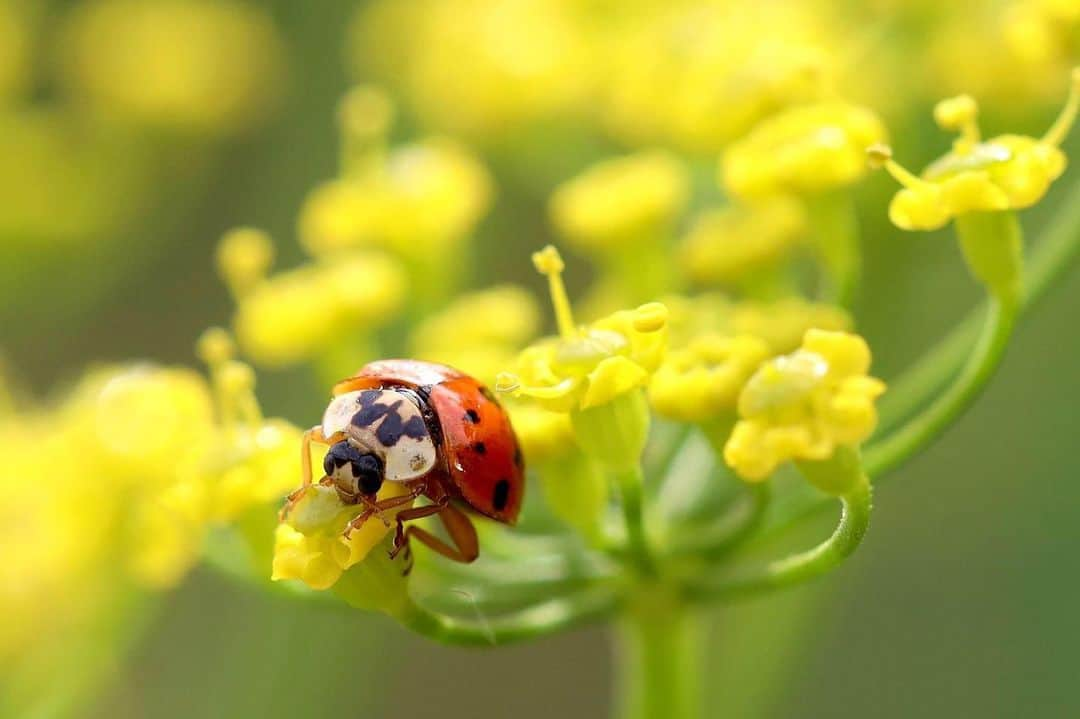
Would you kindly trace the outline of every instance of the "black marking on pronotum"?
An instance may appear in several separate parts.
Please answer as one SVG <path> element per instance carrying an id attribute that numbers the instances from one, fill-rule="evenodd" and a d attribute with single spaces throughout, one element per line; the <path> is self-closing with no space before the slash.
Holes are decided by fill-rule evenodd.
<path id="1" fill-rule="evenodd" d="M 505 509 L 509 499 L 510 483 L 508 479 L 500 479 L 495 485 L 492 498 L 492 502 L 493 506 L 496 511 L 501 511 Z"/>
<path id="2" fill-rule="evenodd" d="M 481 441 L 473 442 L 472 448 L 477 454 L 484 455 L 486 452 L 486 447 L 485 443 Z"/>
<path id="3" fill-rule="evenodd" d="M 398 410 L 406 400 L 402 399 L 390 404 L 377 404 L 377 400 L 382 396 L 380 390 L 369 390 L 361 393 L 357 401 L 361 408 L 352 418 L 351 424 L 361 427 L 370 427 L 381 419 L 383 420 L 376 430 L 376 437 L 383 446 L 394 447 L 403 436 L 418 440 L 425 438 L 428 434 L 426 425 L 421 417 L 414 416 L 405 421 Z"/>
<path id="4" fill-rule="evenodd" d="M 479 424 L 480 420 L 480 414 L 474 409 L 470 408 L 466 409 L 465 416 L 466 419 L 473 424 Z"/>

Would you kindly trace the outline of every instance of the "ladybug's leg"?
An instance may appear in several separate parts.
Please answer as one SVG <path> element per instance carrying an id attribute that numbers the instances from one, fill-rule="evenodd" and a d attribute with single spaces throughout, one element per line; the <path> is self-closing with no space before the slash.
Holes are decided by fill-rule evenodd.
<path id="1" fill-rule="evenodd" d="M 470 563 L 479 556 L 479 544 L 477 534 L 471 519 L 461 510 L 447 502 L 441 506 L 436 504 L 403 511 L 398 514 L 400 543 L 395 537 L 395 548 L 391 554 L 394 556 L 414 538 L 441 555 L 457 562 Z M 450 544 L 420 527 L 411 525 L 401 533 L 401 521 L 430 515 L 438 514 L 453 544 Z M 410 512 L 416 512 L 422 510 L 430 510 L 422 514 L 405 515 Z"/>
<path id="2" fill-rule="evenodd" d="M 388 528 L 390 523 L 383 514 L 386 510 L 401 506 L 415 500 L 422 492 L 422 487 L 418 487 L 408 494 L 392 497 L 377 501 L 361 495 L 360 500 L 365 504 L 366 508 L 363 512 L 351 520 L 344 530 L 343 534 L 347 540 L 353 531 L 357 529 L 373 515 L 377 515 Z"/>
<path id="3" fill-rule="evenodd" d="M 311 446 L 312 442 L 326 443 L 327 439 L 323 436 L 321 425 L 317 425 L 303 433 L 301 445 L 301 465 L 302 483 L 301 487 L 289 494 L 286 498 L 285 504 L 279 513 L 279 521 L 283 521 L 296 501 L 302 496 L 308 487 L 312 484 L 313 478 L 311 459 Z"/>

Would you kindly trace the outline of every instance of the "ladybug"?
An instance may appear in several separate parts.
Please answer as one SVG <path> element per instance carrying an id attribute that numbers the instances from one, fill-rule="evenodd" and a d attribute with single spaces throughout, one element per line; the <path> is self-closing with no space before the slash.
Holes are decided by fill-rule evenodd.
<path id="1" fill-rule="evenodd" d="M 286 511 L 313 481 L 310 447 L 313 442 L 329 445 L 323 464 L 324 477 L 319 483 L 334 487 L 343 503 L 364 505 L 364 510 L 345 527 L 345 537 L 374 515 L 385 521 L 381 513 L 424 496 L 430 503 L 398 511 L 391 558 L 404 550 L 412 537 L 451 560 L 468 563 L 476 559 L 479 550 L 476 531 L 468 515 L 457 504 L 502 523 L 515 524 L 522 505 L 525 473 L 522 453 L 508 417 L 491 392 L 477 380 L 445 365 L 415 360 L 378 360 L 364 366 L 357 374 L 336 384 L 321 423 L 304 433 L 302 449 L 303 487 L 289 497 Z M 438 514 L 452 543 L 405 522 Z M 375 497 L 384 482 L 402 482 L 409 491 L 380 501 Z"/>

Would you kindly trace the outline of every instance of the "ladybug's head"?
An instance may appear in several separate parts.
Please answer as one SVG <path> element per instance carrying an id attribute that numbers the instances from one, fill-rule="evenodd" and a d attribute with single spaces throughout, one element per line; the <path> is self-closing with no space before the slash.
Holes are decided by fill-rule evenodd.
<path id="1" fill-rule="evenodd" d="M 374 454 L 364 452 L 345 439 L 331 446 L 323 461 L 324 472 L 333 482 L 335 487 L 344 500 L 353 500 L 360 495 L 374 497 L 382 485 L 384 478 L 384 466 L 382 460 Z"/>

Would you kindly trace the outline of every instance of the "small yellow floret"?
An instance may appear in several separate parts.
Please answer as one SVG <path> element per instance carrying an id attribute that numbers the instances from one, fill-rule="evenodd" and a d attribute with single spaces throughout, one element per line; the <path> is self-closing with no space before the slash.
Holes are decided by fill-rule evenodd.
<path id="1" fill-rule="evenodd" d="M 1059 146 L 1074 123 L 1080 104 L 1080 71 L 1074 73 L 1073 86 L 1066 105 L 1053 125 L 1042 138 L 1006 134 L 981 142 L 975 122 L 976 109 L 972 98 L 964 96 L 939 103 L 934 115 L 943 127 L 962 129 L 962 137 L 954 143 L 953 150 L 929 165 L 919 178 L 893 160 L 887 148 L 872 148 L 870 152 L 871 163 L 884 166 L 903 187 L 894 197 L 889 208 L 889 217 L 896 226 L 908 230 L 933 230 L 962 214 L 1024 209 L 1039 202 L 1052 184 L 1065 170 L 1066 158 Z"/>
<path id="2" fill-rule="evenodd" d="M 253 228 L 237 228 L 225 234 L 217 247 L 216 262 L 219 272 L 226 282 L 233 295 L 238 298 L 245 295 L 264 279 L 274 261 L 275 251 L 270 237 L 263 231 Z"/>
<path id="3" fill-rule="evenodd" d="M 733 194 L 745 198 L 756 198 L 793 193 L 797 194 L 816 193 L 852 184 L 866 173 L 865 153 L 868 146 L 885 141 L 886 131 L 880 119 L 869 109 L 841 102 L 827 102 L 792 108 L 762 121 L 744 139 L 732 144 L 722 158 L 720 172 L 722 185 Z"/>
<path id="4" fill-rule="evenodd" d="M 770 355 L 769 346 L 759 338 L 747 335 L 731 336 L 709 333 L 695 338 L 686 348 L 670 352 L 653 377 L 649 387 L 649 400 L 659 415 L 687 422 L 702 422 L 729 413 L 733 414 L 738 396 L 747 380 Z"/>
<path id="5" fill-rule="evenodd" d="M 862 337 L 845 333 L 810 330 L 805 336 L 802 347 L 792 354 L 779 357 L 763 365 L 745 385 L 738 402 L 740 419 L 724 449 L 725 461 L 743 478 L 750 481 L 765 480 L 781 464 L 790 460 L 823 460 L 831 457 L 839 446 L 855 446 L 867 438 L 876 426 L 877 418 L 874 402 L 886 389 L 882 382 L 867 375 L 870 364 L 870 351 Z"/>
<path id="6" fill-rule="evenodd" d="M 785 257 L 802 238 L 806 229 L 805 212 L 799 203 L 787 198 L 776 197 L 748 206 L 732 206 L 706 211 L 696 219 L 683 241 L 679 253 L 679 262 L 687 276 L 699 283 L 725 282 L 732 283 L 745 279 L 756 271 L 773 265 Z"/>
<path id="7" fill-rule="evenodd" d="M 569 242 L 584 249 L 609 251 L 634 240 L 650 240 L 670 226 L 683 208 L 688 198 L 689 184 L 686 172 L 674 156 L 657 150 L 600 162 L 558 187 L 551 198 L 550 209 L 553 222 Z"/>

